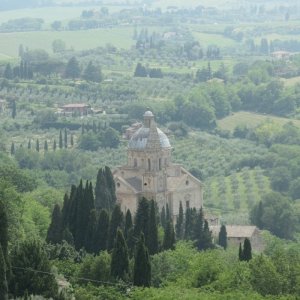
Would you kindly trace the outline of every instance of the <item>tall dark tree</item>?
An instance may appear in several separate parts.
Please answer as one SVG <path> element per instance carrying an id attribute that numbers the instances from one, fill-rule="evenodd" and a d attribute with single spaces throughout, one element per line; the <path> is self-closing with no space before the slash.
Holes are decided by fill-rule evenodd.
<path id="1" fill-rule="evenodd" d="M 1 191 L 0 194 L 0 244 L 2 248 L 3 255 L 6 262 L 6 266 L 8 266 L 8 219 L 7 210 L 5 204 L 4 205 L 1 195 Z"/>
<path id="2" fill-rule="evenodd" d="M 45 140 L 44 145 L 44 152 L 47 152 L 48 150 L 48 144 L 47 140 Z"/>
<path id="3" fill-rule="evenodd" d="M 239 249 L 238 256 L 240 261 L 243 261 L 243 251 L 241 243 L 239 243 Z"/>
<path id="4" fill-rule="evenodd" d="M 99 216 L 97 229 L 96 238 L 97 243 L 96 244 L 96 252 L 102 251 L 107 249 L 108 237 L 110 220 L 109 219 L 109 215 L 107 211 L 103 209 L 102 209 Z"/>
<path id="5" fill-rule="evenodd" d="M 13 275 L 9 285 L 10 285 L 9 290 L 13 293 L 14 297 L 18 297 L 23 296 L 26 290 L 27 290 L 29 294 L 41 295 L 47 298 L 52 298 L 56 299 L 58 292 L 58 287 L 54 275 L 50 275 L 51 271 L 51 266 L 46 253 L 39 241 L 33 240 L 29 240 L 21 243 L 16 247 L 13 250 L 11 254 L 11 259 Z M 34 270 L 37 272 L 31 272 L 28 270 Z"/>
<path id="6" fill-rule="evenodd" d="M 138 63 L 135 70 L 134 75 L 136 77 L 147 77 L 147 71 L 145 67 L 140 63 Z"/>
<path id="7" fill-rule="evenodd" d="M 246 261 L 250 261 L 252 258 L 252 249 L 250 240 L 247 238 L 246 237 L 244 241 L 243 252 L 243 260 Z"/>
<path id="8" fill-rule="evenodd" d="M 71 134 L 71 138 L 70 143 L 73 148 L 74 145 L 74 138 L 73 134 Z"/>
<path id="9" fill-rule="evenodd" d="M 151 265 L 149 256 L 148 251 L 145 245 L 145 240 L 144 235 L 142 232 L 137 245 L 134 263 L 134 267 L 133 282 L 134 285 L 139 286 L 150 287 L 151 283 Z"/>
<path id="10" fill-rule="evenodd" d="M 36 151 L 39 152 L 40 148 L 39 139 L 37 139 L 36 142 Z"/>
<path id="11" fill-rule="evenodd" d="M 200 250 L 206 250 L 212 248 L 213 248 L 212 235 L 211 231 L 209 230 L 209 226 L 207 220 L 205 220 L 204 223 L 203 235 L 202 244 L 202 248 L 201 246 Z"/>
<path id="12" fill-rule="evenodd" d="M 67 130 L 65 127 L 64 134 L 64 148 L 67 148 L 68 146 L 68 141 Z"/>
<path id="13" fill-rule="evenodd" d="M 177 239 L 181 239 L 183 236 L 183 223 L 184 219 L 183 212 L 182 202 L 180 201 L 179 209 L 179 213 L 176 224 L 176 235 Z"/>
<path id="14" fill-rule="evenodd" d="M 84 69 L 83 77 L 85 80 L 99 83 L 100 82 L 102 81 L 102 75 L 101 70 L 100 68 L 95 66 L 92 61 L 90 61 L 87 66 L 85 70 Z"/>
<path id="15" fill-rule="evenodd" d="M 138 203 L 138 207 L 136 212 L 134 226 L 134 237 L 138 239 L 142 231 L 143 233 L 146 241 L 148 240 L 149 214 L 149 202 L 146 198 L 142 197 L 142 199 L 140 199 Z"/>
<path id="16" fill-rule="evenodd" d="M 114 247 L 112 252 L 111 263 L 111 274 L 114 278 L 119 279 L 126 279 L 126 275 L 128 274 L 129 270 L 129 263 L 128 250 L 122 231 L 118 228 L 116 238 L 114 243 Z"/>
<path id="17" fill-rule="evenodd" d="M 61 242 L 62 240 L 62 215 L 60 207 L 57 203 L 54 207 L 53 213 L 52 214 L 51 223 L 48 229 L 46 240 L 48 244 L 49 243 L 56 244 Z"/>
<path id="18" fill-rule="evenodd" d="M 222 225 L 219 233 L 218 244 L 224 248 L 226 251 L 227 247 L 227 235 L 226 226 L 224 225 Z"/>
<path id="19" fill-rule="evenodd" d="M 11 147 L 11 151 L 10 152 L 12 156 L 15 154 L 15 146 L 14 142 L 12 142 Z"/>
<path id="20" fill-rule="evenodd" d="M 63 141 L 62 132 L 60 129 L 59 138 L 59 148 L 62 149 L 63 147 Z"/>
<path id="21" fill-rule="evenodd" d="M 165 228 L 166 224 L 166 213 L 164 205 L 161 211 L 160 218 L 160 222 L 162 227 Z"/>
<path id="22" fill-rule="evenodd" d="M 156 209 L 154 200 L 151 200 L 150 203 L 150 209 L 148 227 L 148 234 L 147 245 L 149 252 L 150 255 L 156 254 L 158 251 L 158 230 L 156 220 Z"/>
<path id="23" fill-rule="evenodd" d="M 27 148 L 30 150 L 31 148 L 31 140 L 29 139 Z"/>
<path id="24" fill-rule="evenodd" d="M 175 236 L 174 227 L 172 221 L 167 221 L 165 229 L 163 244 L 163 248 L 164 250 L 168 250 L 171 249 L 171 250 L 175 249 Z"/>
<path id="25" fill-rule="evenodd" d="M 93 208 L 90 212 L 89 219 L 86 231 L 85 237 L 85 241 L 84 245 L 87 252 L 96 254 L 98 253 L 97 244 L 97 238 L 98 240 L 97 234 L 98 220 L 97 215 L 97 211 L 94 209 Z"/>
<path id="26" fill-rule="evenodd" d="M 12 102 L 12 117 L 14 120 L 17 114 L 16 102 L 14 99 Z"/>
<path id="27" fill-rule="evenodd" d="M 190 239 L 192 235 L 193 228 L 192 227 L 192 221 L 191 210 L 188 206 L 186 209 L 185 217 L 185 221 L 184 236 L 185 239 Z"/>
<path id="28" fill-rule="evenodd" d="M 132 217 L 130 210 L 129 209 L 126 211 L 125 220 L 125 224 L 124 233 L 125 239 L 127 239 L 129 231 L 131 230 L 133 226 Z"/>
<path id="29" fill-rule="evenodd" d="M 80 70 L 79 64 L 76 58 L 74 57 L 72 57 L 68 62 L 65 70 L 65 74 L 66 78 L 73 78 L 71 79 L 79 78 L 80 76 L 81 71 Z"/>
<path id="30" fill-rule="evenodd" d="M 53 151 L 56 151 L 57 146 L 56 141 L 57 140 L 54 140 L 53 145 Z"/>
<path id="31" fill-rule="evenodd" d="M 8 298 L 8 287 L 6 275 L 7 270 L 6 267 L 6 263 L 2 249 L 1 243 L 0 245 L 0 299 L 7 300 Z"/>
<path id="32" fill-rule="evenodd" d="M 118 227 L 122 228 L 123 226 L 123 214 L 121 210 L 120 205 L 115 205 L 115 207 L 112 213 L 112 214 L 109 227 L 108 244 L 108 248 L 110 251 L 113 247 L 114 243 L 114 239 L 115 239 Z"/>
<path id="33" fill-rule="evenodd" d="M 4 74 L 4 78 L 9 79 L 13 79 L 13 72 L 10 64 L 8 63 L 5 68 L 4 72 L 3 76 Z"/>

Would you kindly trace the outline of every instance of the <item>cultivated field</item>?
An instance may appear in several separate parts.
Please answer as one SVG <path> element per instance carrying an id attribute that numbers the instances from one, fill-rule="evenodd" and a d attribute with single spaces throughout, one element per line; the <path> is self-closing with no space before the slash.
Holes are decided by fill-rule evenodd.
<path id="1" fill-rule="evenodd" d="M 217 122 L 218 127 L 222 129 L 223 130 L 228 130 L 232 132 L 237 126 L 242 125 L 246 125 L 251 128 L 255 127 L 264 122 L 268 120 L 271 120 L 281 125 L 283 125 L 287 123 L 293 121 L 294 125 L 300 128 L 300 120 L 284 118 L 270 115 L 253 113 L 249 112 L 238 112 L 218 121 Z"/>

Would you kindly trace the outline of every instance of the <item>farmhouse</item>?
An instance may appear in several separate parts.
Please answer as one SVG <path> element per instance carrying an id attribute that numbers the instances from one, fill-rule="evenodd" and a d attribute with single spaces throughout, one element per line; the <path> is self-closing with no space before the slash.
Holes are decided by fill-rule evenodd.
<path id="1" fill-rule="evenodd" d="M 128 208 L 134 214 L 137 208 L 138 200 L 142 197 L 155 200 L 160 210 L 168 204 L 170 213 L 175 221 L 179 211 L 180 200 L 183 206 L 184 212 L 187 207 L 194 207 L 199 210 L 203 204 L 203 185 L 201 181 L 196 178 L 180 165 L 172 163 L 171 154 L 172 147 L 168 138 L 156 125 L 152 111 L 146 111 L 144 115 L 144 120 L 143 124 L 132 136 L 128 144 L 127 157 L 127 164 L 116 169 L 113 173 L 116 186 L 116 191 L 117 201 L 125 212 Z"/>
<path id="2" fill-rule="evenodd" d="M 62 107 L 62 114 L 71 115 L 75 114 L 83 116 L 84 115 L 88 115 L 91 111 L 91 106 L 87 104 L 67 104 Z"/>
<path id="3" fill-rule="evenodd" d="M 238 246 L 239 244 L 244 242 L 245 238 L 249 239 L 251 243 L 252 249 L 258 252 L 262 252 L 264 249 L 264 243 L 261 235 L 261 231 L 255 226 L 232 225 L 226 225 L 227 236 L 227 240 L 229 245 L 234 245 Z M 213 238 L 214 237 L 217 241 L 221 226 L 210 226 L 210 230 L 212 231 Z"/>

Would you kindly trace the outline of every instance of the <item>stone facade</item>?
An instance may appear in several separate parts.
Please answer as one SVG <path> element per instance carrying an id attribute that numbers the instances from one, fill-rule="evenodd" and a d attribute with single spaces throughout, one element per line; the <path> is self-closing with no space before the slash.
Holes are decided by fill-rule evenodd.
<path id="1" fill-rule="evenodd" d="M 160 210 L 168 204 L 170 213 L 175 221 L 179 211 L 179 205 L 181 200 L 184 211 L 187 206 L 199 209 L 203 206 L 203 184 L 180 165 L 171 163 L 171 154 L 172 148 L 167 137 L 156 125 L 152 112 L 148 111 L 144 115 L 144 121 L 143 126 L 134 133 L 129 142 L 127 154 L 127 164 L 116 169 L 113 173 L 116 185 L 116 190 L 117 200 L 124 212 L 129 209 L 134 215 L 137 208 L 138 200 L 143 197 L 155 200 Z"/>

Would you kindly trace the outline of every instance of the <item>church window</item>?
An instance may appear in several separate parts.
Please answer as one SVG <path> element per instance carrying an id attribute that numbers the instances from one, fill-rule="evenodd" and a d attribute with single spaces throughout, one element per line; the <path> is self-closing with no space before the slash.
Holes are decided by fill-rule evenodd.
<path id="1" fill-rule="evenodd" d="M 186 185 L 189 185 L 189 181 L 187 179 L 186 181 Z"/>
<path id="2" fill-rule="evenodd" d="M 190 206 L 190 201 L 186 201 L 186 208 L 189 208 Z"/>
<path id="3" fill-rule="evenodd" d="M 120 183 L 118 181 L 117 183 L 117 187 L 119 188 L 120 187 Z"/>

